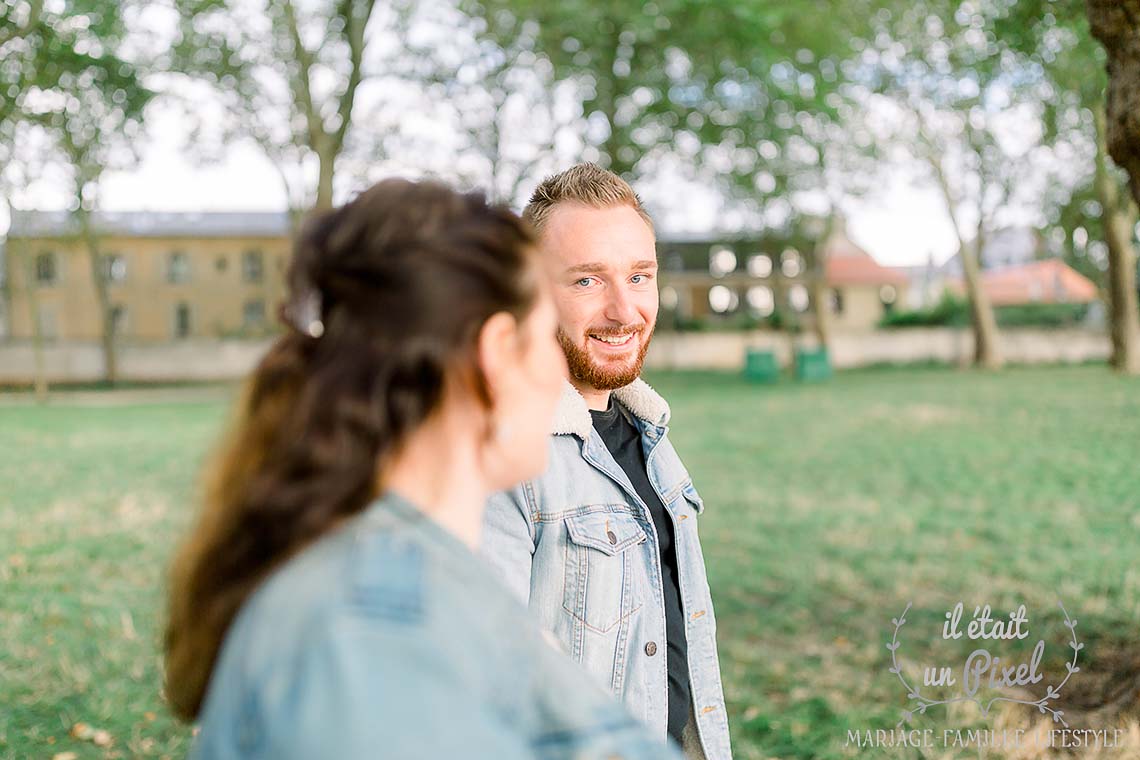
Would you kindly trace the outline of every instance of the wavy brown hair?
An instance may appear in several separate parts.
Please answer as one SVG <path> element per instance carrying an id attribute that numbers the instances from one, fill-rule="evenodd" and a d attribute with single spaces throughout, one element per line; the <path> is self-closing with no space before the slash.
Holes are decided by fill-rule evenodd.
<path id="1" fill-rule="evenodd" d="M 281 314 L 298 315 L 307 304 L 320 306 L 275 342 L 250 378 L 231 433 L 208 474 L 204 509 L 173 564 L 165 642 L 167 698 L 177 716 L 190 720 L 198 715 L 221 644 L 235 615 L 261 581 L 284 560 L 365 507 L 380 491 L 381 462 L 441 404 L 446 376 L 457 379 L 488 406 L 491 401 L 474 357 L 480 328 L 491 315 L 504 310 L 523 320 L 538 298 L 530 228 L 508 209 L 488 205 L 481 194 L 459 194 L 438 183 L 387 179 L 346 205 L 310 220 L 298 238 L 288 276 L 291 297 Z M 318 316 L 324 330 L 307 329 Z"/>

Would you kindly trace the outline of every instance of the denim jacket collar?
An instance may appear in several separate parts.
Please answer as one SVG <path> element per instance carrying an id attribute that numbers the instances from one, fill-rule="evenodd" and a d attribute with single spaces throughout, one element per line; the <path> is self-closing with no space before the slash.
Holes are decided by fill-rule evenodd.
<path id="1" fill-rule="evenodd" d="M 638 378 L 628 385 L 613 391 L 614 397 L 637 417 L 649 424 L 661 428 L 665 427 L 670 417 L 670 410 L 667 402 L 642 379 Z M 589 437 L 593 424 L 589 409 L 583 397 L 571 383 L 566 381 L 563 389 L 563 393 L 556 410 L 552 434 L 559 435 L 572 434 L 584 439 Z"/>

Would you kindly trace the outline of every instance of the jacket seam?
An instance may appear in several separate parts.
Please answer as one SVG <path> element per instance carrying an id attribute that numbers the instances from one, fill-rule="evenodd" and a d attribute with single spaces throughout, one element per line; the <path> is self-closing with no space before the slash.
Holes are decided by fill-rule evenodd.
<path id="1" fill-rule="evenodd" d="M 526 509 L 522 510 L 526 521 L 532 545 L 531 552 L 533 554 L 536 548 L 537 542 L 536 524 L 538 516 L 537 501 L 533 492 L 533 482 L 528 480 L 523 482 L 522 487 L 523 496 Z"/>

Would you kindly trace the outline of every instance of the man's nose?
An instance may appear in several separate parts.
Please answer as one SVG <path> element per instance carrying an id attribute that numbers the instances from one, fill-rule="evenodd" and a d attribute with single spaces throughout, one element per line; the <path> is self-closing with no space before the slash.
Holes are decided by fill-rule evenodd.
<path id="1" fill-rule="evenodd" d="M 605 314 L 607 319 L 626 325 L 636 322 L 638 317 L 638 313 L 630 292 L 624 284 L 619 284 L 609 289 L 607 306 Z"/>

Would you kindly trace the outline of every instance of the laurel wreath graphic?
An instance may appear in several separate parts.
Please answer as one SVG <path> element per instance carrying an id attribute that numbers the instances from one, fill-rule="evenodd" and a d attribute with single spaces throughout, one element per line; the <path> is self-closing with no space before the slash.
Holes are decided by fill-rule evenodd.
<path id="1" fill-rule="evenodd" d="M 899 631 L 906 622 L 906 615 L 913 605 L 909 601 L 901 616 L 890 620 L 895 627 L 891 641 L 886 644 L 887 649 L 891 651 L 891 667 L 889 671 L 897 676 L 907 692 L 908 699 L 915 701 L 913 707 L 902 711 L 900 720 L 895 727 L 900 728 L 905 723 L 909 723 L 915 713 L 924 714 L 929 707 L 967 701 L 974 701 L 986 716 L 995 702 L 1007 702 L 1027 705 L 1036 708 L 1043 714 L 1051 714 L 1054 722 L 1060 722 L 1066 729 L 1070 726 L 1064 719 L 1064 712 L 1051 707 L 1049 703 L 1059 697 L 1061 688 L 1066 684 L 1073 674 L 1081 670 L 1076 664 L 1079 651 L 1084 648 L 1084 644 L 1078 641 L 1075 634 L 1077 620 L 1070 618 L 1061 601 L 1058 599 L 1058 605 L 1065 617 L 1065 625 L 1070 631 L 1071 639 L 1068 646 L 1073 650 L 1072 661 L 1066 662 L 1067 674 L 1057 686 L 1047 685 L 1046 696 L 1034 701 L 1023 700 L 1010 697 L 995 697 L 984 703 L 976 696 L 961 695 L 947 700 L 935 700 L 924 696 L 918 688 L 913 688 L 907 683 L 897 658 L 897 653 L 900 643 L 898 637 Z"/>

